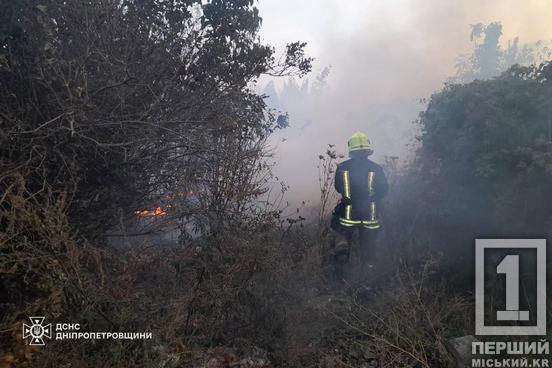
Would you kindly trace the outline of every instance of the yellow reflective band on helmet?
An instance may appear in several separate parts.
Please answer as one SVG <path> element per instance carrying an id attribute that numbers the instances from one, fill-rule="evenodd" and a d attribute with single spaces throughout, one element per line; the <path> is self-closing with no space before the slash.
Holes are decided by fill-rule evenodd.
<path id="1" fill-rule="evenodd" d="M 350 220 L 351 218 L 351 211 L 352 207 L 351 205 L 347 205 L 345 208 L 345 218 L 346 220 Z"/>
<path id="2" fill-rule="evenodd" d="M 345 170 L 344 172 L 343 170 L 343 177 L 344 193 L 344 197 L 346 198 L 350 198 L 350 186 L 349 175 L 349 171 Z"/>
<path id="3" fill-rule="evenodd" d="M 374 176 L 374 172 L 370 172 L 372 171 L 368 172 L 368 191 L 370 196 L 373 196 L 374 194 L 373 186 Z"/>
<path id="4" fill-rule="evenodd" d="M 361 132 L 356 132 L 349 138 L 348 142 L 348 146 L 349 152 L 359 150 L 367 150 L 371 149 L 371 145 L 369 140 L 365 134 Z"/>

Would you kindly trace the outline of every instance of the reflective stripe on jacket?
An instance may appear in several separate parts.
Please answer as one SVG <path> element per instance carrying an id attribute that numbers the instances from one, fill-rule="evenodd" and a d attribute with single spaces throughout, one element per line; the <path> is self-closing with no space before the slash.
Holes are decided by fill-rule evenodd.
<path id="1" fill-rule="evenodd" d="M 380 227 L 379 218 L 379 201 L 387 194 L 388 188 L 388 184 L 382 168 L 377 164 L 365 158 L 355 158 L 346 161 L 338 165 L 335 175 L 335 190 L 342 195 L 342 200 L 336 209 L 336 215 L 338 216 L 339 224 L 345 227 L 363 226 L 370 229 L 376 229 Z"/>

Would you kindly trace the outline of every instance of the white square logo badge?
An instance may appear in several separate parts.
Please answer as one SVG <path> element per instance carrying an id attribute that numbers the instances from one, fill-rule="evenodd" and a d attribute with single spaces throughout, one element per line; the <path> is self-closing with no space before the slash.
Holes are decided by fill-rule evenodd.
<path id="1" fill-rule="evenodd" d="M 546 239 L 475 239 L 475 246 L 475 327 L 475 335 L 546 335 Z M 502 249 L 508 252 L 500 261 L 493 272 L 505 275 L 505 308 L 492 311 L 495 321 L 504 323 L 501 325 L 485 325 L 485 282 L 486 250 Z M 524 310 L 520 306 L 520 259 L 522 252 L 529 250 L 536 250 L 536 268 L 534 269 L 536 282 L 536 307 L 534 311 Z M 536 321 L 536 325 L 527 325 L 528 321 Z M 537 316 L 531 316 L 534 312 Z"/>

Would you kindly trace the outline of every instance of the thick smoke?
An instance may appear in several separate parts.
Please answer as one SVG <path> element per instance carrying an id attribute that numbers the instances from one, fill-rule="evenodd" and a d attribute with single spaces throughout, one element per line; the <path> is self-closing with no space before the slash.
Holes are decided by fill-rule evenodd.
<path id="1" fill-rule="evenodd" d="M 413 122 L 425 105 L 424 100 L 458 73 L 460 63 L 465 68 L 471 54 L 485 41 L 484 29 L 474 33 L 474 25 L 501 22 L 502 28 L 489 27 L 488 43 L 498 34 L 505 57 L 511 57 L 510 64 L 516 60 L 505 52 L 517 36 L 522 44 L 552 38 L 552 5 L 548 0 L 519 2 L 511 0 L 496 0 L 482 3 L 474 0 L 461 2 L 441 1 L 354 1 L 350 4 L 334 1 L 307 1 L 297 2 L 290 0 L 272 2 L 260 1 L 259 7 L 264 20 L 262 33 L 266 40 L 278 45 L 298 39 L 308 42 L 311 55 L 316 58 L 316 69 L 308 80 L 278 82 L 260 81 L 259 90 L 270 96 L 269 104 L 290 113 L 290 127 L 278 134 L 274 142 L 277 164 L 275 171 L 291 188 L 286 197 L 294 204 L 307 200 L 314 205 L 318 197 L 317 161 L 319 153 L 324 152 L 328 143 L 336 144 L 337 151 L 345 152 L 347 136 L 358 130 L 366 132 L 370 137 L 375 148 L 374 161 L 383 162 L 386 156 L 397 156 L 402 161 L 408 161 L 417 131 Z M 488 52 L 489 57 L 496 57 L 498 53 Z"/>

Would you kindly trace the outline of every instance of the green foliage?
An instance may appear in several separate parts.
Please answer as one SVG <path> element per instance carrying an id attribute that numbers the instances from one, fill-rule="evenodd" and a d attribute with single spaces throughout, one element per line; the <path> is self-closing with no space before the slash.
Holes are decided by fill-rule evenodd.
<path id="1" fill-rule="evenodd" d="M 519 37 L 509 40 L 506 47 L 500 45 L 500 40 L 502 33 L 502 24 L 499 22 L 492 22 L 488 24 L 477 23 L 471 25 L 470 41 L 474 42 L 474 46 L 472 54 L 462 55 L 458 58 L 456 66 L 457 69 L 456 74 L 451 80 L 459 83 L 465 83 L 473 81 L 475 79 L 487 79 L 495 77 L 512 66 L 517 64 L 525 66 L 533 64 L 538 64 L 551 58 L 552 54 L 550 46 L 550 42 L 539 41 L 533 44 L 529 43 L 520 43 Z"/>
<path id="2" fill-rule="evenodd" d="M 486 234 L 491 235 L 524 234 L 544 235 L 548 234 L 552 219 L 549 189 L 552 182 L 552 110 L 550 106 L 552 95 L 552 85 L 549 78 L 552 67 L 549 63 L 536 67 L 513 67 L 498 78 L 461 85 L 452 84 L 445 87 L 443 91 L 433 95 L 426 111 L 422 112 L 419 120 L 422 130 L 420 138 L 422 144 L 418 153 L 417 166 L 421 196 L 425 200 L 421 204 L 437 221 L 433 230 L 463 229 L 466 237 Z"/>
<path id="3" fill-rule="evenodd" d="M 252 1 L 166 1 L 116 0 L 62 2 L 50 0 L 1 0 L 0 7 L 4 9 L 0 31 L 0 166 L 1 172 L 20 171 L 25 178 L 28 190 L 35 192 L 47 188 L 68 193 L 70 221 L 89 239 L 100 237 L 109 229 L 146 204 L 182 196 L 183 188 L 203 193 L 220 192 L 221 170 L 209 164 L 216 158 L 227 158 L 230 150 L 255 169 L 248 169 L 241 183 L 225 181 L 225 191 L 234 193 L 232 201 L 247 201 L 263 191 L 252 184 L 246 194 L 234 187 L 248 181 L 259 184 L 258 175 L 266 173 L 262 161 L 265 138 L 281 123 L 267 108 L 262 98 L 249 88 L 261 74 L 290 75 L 303 74 L 310 69 L 310 59 L 303 54 L 304 44 L 290 44 L 287 57 L 281 62 L 275 60 L 273 47 L 261 43 L 258 34 L 261 19 Z M 178 208 L 180 213 L 205 215 L 208 206 L 200 208 L 187 201 Z"/>
<path id="4" fill-rule="evenodd" d="M 29 359 L 16 335 L 26 314 L 78 320 L 94 329 L 118 330 L 157 329 L 158 343 L 217 344 L 246 336 L 264 339 L 256 330 L 261 325 L 277 336 L 281 330 L 281 311 L 275 309 L 265 294 L 271 293 L 268 282 L 254 283 L 260 271 L 268 268 L 281 244 L 264 242 L 260 233 L 276 227 L 272 203 L 259 203 L 258 198 L 266 193 L 270 176 L 266 143 L 273 130 L 287 126 L 287 116 L 277 117 L 250 87 L 262 75 L 302 75 L 310 70 L 310 59 L 303 54 L 305 43 L 291 43 L 281 61 L 274 57 L 274 48 L 261 42 L 258 33 L 261 19 L 252 0 L 100 0 L 96 1 L 0 0 L 0 239 L 0 297 L 2 304 L 0 365 L 4 366 L 4 349 L 13 349 L 5 358 L 20 364 Z M 134 211 L 161 201 L 171 206 L 171 225 L 187 230 L 193 227 L 194 234 L 174 250 L 136 248 L 123 255 L 110 248 L 104 238 L 107 231 L 135 220 Z M 145 350 L 142 342 L 123 342 L 112 345 L 73 345 L 52 341 L 49 358 L 41 361 L 44 366 L 59 365 L 59 352 L 71 359 L 67 364 L 77 366 L 146 366 L 160 354 L 154 349 Z M 158 329 L 171 324 L 175 329 Z"/>

